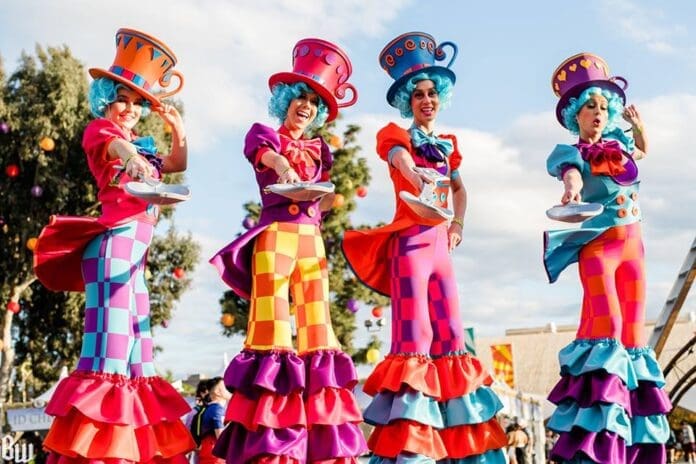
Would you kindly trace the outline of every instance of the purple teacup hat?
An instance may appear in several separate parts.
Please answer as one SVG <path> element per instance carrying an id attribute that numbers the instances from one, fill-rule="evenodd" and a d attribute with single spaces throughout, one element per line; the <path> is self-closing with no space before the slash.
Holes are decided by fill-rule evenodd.
<path id="1" fill-rule="evenodd" d="M 435 40 L 430 34 L 422 32 L 410 32 L 401 35 L 392 40 L 379 54 L 379 61 L 381 66 L 395 81 L 387 91 L 387 101 L 391 106 L 395 106 L 392 102 L 394 96 L 398 90 L 408 79 L 421 72 L 426 72 L 431 75 L 440 75 L 448 77 L 454 85 L 456 78 L 454 72 L 449 69 L 457 55 L 457 46 L 451 42 L 443 42 L 437 46 Z M 452 56 L 446 66 L 435 65 L 435 61 L 444 61 L 447 56 L 442 48 L 449 45 L 452 49 Z"/>
<path id="2" fill-rule="evenodd" d="M 566 128 L 561 111 L 568 105 L 570 98 L 576 98 L 586 89 L 590 87 L 597 87 L 617 93 L 625 105 L 626 97 L 624 91 L 628 86 L 627 80 L 619 76 L 609 77 L 609 68 L 605 60 L 595 54 L 584 52 L 569 57 L 558 66 L 552 76 L 552 88 L 555 95 L 560 97 L 556 109 L 557 119 L 562 126 Z M 624 86 L 619 86 L 615 81 L 621 81 Z"/>

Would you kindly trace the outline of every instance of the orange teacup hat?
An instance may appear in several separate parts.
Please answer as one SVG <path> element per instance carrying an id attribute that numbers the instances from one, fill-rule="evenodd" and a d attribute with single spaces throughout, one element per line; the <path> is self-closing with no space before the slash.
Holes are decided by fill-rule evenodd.
<path id="1" fill-rule="evenodd" d="M 97 68 L 89 68 L 89 74 L 94 78 L 105 77 L 126 85 L 144 97 L 155 106 L 160 106 L 160 100 L 175 94 L 181 90 L 184 80 L 181 73 L 172 69 L 177 61 L 176 57 L 169 47 L 157 38 L 133 29 L 121 28 L 116 32 L 116 56 L 112 65 L 108 70 Z M 176 76 L 179 80 L 178 87 L 158 93 L 154 93 L 155 84 L 164 89 L 170 85 L 172 76 Z"/>

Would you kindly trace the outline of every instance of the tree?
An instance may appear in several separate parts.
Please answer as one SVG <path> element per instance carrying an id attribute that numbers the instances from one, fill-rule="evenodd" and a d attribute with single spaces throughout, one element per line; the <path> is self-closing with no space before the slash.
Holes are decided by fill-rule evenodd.
<path id="1" fill-rule="evenodd" d="M 390 301 L 385 297 L 376 293 L 360 283 L 350 269 L 341 250 L 341 237 L 345 230 L 354 228 L 350 220 L 350 213 L 355 210 L 358 189 L 368 187 L 370 176 L 366 160 L 358 155 L 360 147 L 355 144 L 357 132 L 361 129 L 356 125 L 349 125 L 343 133 L 343 139 L 331 133 L 336 126 L 332 123 L 323 127 L 316 135 L 321 135 L 334 149 L 334 162 L 331 172 L 331 182 L 335 185 L 336 198 L 333 207 L 322 223 L 322 231 L 328 260 L 331 315 L 334 330 L 345 351 L 353 356 L 354 362 L 365 362 L 367 349 L 380 347 L 376 337 L 372 337 L 366 346 L 358 348 L 354 346 L 355 314 L 348 309 L 350 300 L 371 305 L 387 305 Z M 249 302 L 230 291 L 226 291 L 220 299 L 222 318 L 223 333 L 228 336 L 245 333 L 248 321 Z M 249 201 L 243 207 L 251 221 L 258 220 L 261 208 L 259 203 Z"/>
<path id="2" fill-rule="evenodd" d="M 65 46 L 43 48 L 37 45 L 34 56 L 23 53 L 16 71 L 7 80 L 0 60 L 0 213 L 0 311 L 4 336 L 0 366 L 0 402 L 7 397 L 11 369 L 16 363 L 29 371 L 28 386 L 33 391 L 40 391 L 56 378 L 61 364 L 73 368 L 78 356 L 82 339 L 83 293 L 52 293 L 37 282 L 32 270 L 32 242 L 52 214 L 95 216 L 99 214 L 96 185 L 88 169 L 81 143 L 82 133 L 90 118 L 87 100 L 88 84 L 84 67 Z M 191 282 L 184 276 L 176 277 L 172 271 L 179 266 L 185 273 L 192 270 L 198 257 L 198 245 L 188 236 L 179 236 L 173 224 L 173 208 L 166 208 L 162 215 L 169 227 L 164 236 L 155 238 L 149 254 L 152 322 L 157 325 L 168 319 L 174 304 Z M 138 128 L 139 132 L 154 135 L 162 152 L 169 146 L 170 138 L 159 117 L 145 118 Z M 179 175 L 167 178 L 170 183 L 182 179 Z M 5 308 L 15 309 L 19 308 L 16 315 Z"/>

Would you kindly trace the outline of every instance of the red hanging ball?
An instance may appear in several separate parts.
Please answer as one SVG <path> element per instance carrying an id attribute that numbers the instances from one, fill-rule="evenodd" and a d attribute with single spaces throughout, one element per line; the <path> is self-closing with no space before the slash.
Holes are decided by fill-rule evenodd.
<path id="1" fill-rule="evenodd" d="M 16 178 L 19 174 L 19 167 L 15 164 L 10 164 L 6 166 L 5 171 L 6 175 L 11 178 Z"/>
<path id="2" fill-rule="evenodd" d="M 173 274 L 176 279 L 181 279 L 185 276 L 185 272 L 183 268 L 179 267 L 178 267 L 174 269 Z"/>
<path id="3" fill-rule="evenodd" d="M 364 186 L 358 186 L 356 190 L 356 195 L 361 198 L 362 198 L 366 197 L 368 193 L 368 189 Z"/>
<path id="4" fill-rule="evenodd" d="M 20 310 L 20 306 L 18 302 L 14 301 L 9 301 L 6 306 L 7 311 L 9 311 L 15 314 L 17 314 Z"/>
<path id="5" fill-rule="evenodd" d="M 382 311 L 383 313 L 382 307 L 378 306 L 377 306 L 372 309 L 372 314 L 375 318 L 379 318 L 382 317 Z"/>

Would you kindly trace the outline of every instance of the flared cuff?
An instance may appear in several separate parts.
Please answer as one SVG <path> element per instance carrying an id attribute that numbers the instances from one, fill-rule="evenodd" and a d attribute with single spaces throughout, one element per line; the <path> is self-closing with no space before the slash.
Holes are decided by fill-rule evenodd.
<path id="1" fill-rule="evenodd" d="M 307 458 L 309 463 L 314 463 L 339 459 L 348 459 L 355 458 L 367 452 L 367 445 L 363 433 L 355 423 L 346 423 L 338 425 L 314 425 L 308 432 L 308 443 Z"/>
<path id="2" fill-rule="evenodd" d="M 619 342 L 613 339 L 580 339 L 574 341 L 562 349 L 559 353 L 559 361 L 561 368 L 561 375 L 571 375 L 576 377 L 585 373 L 602 370 L 618 376 L 627 386 L 629 390 L 636 389 L 638 380 L 632 362 L 627 352 Z"/>
<path id="3" fill-rule="evenodd" d="M 647 416 L 659 414 L 666 414 L 671 411 L 672 407 L 671 401 L 663 388 L 657 387 L 654 383 L 647 381 L 640 381 L 637 389 L 630 392 L 630 398 L 632 411 L 635 416 Z"/>
<path id="4" fill-rule="evenodd" d="M 586 408 L 601 402 L 620 404 L 630 415 L 632 403 L 630 394 L 624 382 L 617 375 L 601 370 L 585 373 L 577 377 L 570 375 L 563 376 L 548 396 L 548 400 L 557 405 L 569 401 L 574 401 L 581 407 Z"/>
<path id="5" fill-rule="evenodd" d="M 297 426 L 306 426 L 307 422 L 303 400 L 300 392 L 296 392 L 283 396 L 270 392 L 261 393 L 256 399 L 248 398 L 241 392 L 236 392 L 232 397 L 226 409 L 225 422 L 236 422 L 244 425 L 247 430 L 255 431 L 259 426 L 276 429 Z"/>
<path id="6" fill-rule="evenodd" d="M 434 398 L 440 398 L 441 392 L 437 369 L 432 359 L 422 355 L 403 355 L 391 354 L 378 364 L 370 376 L 366 380 L 362 390 L 368 395 L 374 396 L 378 393 L 386 391 L 397 393 L 402 390 L 402 385 L 406 385 L 412 389 Z"/>
<path id="7" fill-rule="evenodd" d="M 464 396 L 447 401 L 443 403 L 443 414 L 445 418 L 445 427 L 450 427 L 487 422 L 495 417 L 497 412 L 503 408 L 503 405 L 496 393 L 490 387 L 483 386 Z"/>
<path id="8" fill-rule="evenodd" d="M 318 350 L 302 355 L 304 361 L 306 373 L 306 385 L 305 396 L 312 395 L 324 388 L 345 388 L 352 391 L 358 381 L 357 373 L 351 358 L 346 353 L 339 350 Z"/>
<path id="9" fill-rule="evenodd" d="M 440 431 L 441 436 L 447 450 L 447 456 L 450 458 L 455 458 L 459 459 L 481 455 L 489 451 L 504 448 L 507 444 L 507 438 L 505 433 L 495 418 L 493 418 L 488 421 L 483 423 L 467 425 L 462 425 L 444 429 Z"/>
<path id="10" fill-rule="evenodd" d="M 631 444 L 645 443 L 660 444 L 666 443 L 670 433 L 670 427 L 667 419 L 665 415 L 659 414 L 660 415 L 642 416 L 635 416 L 631 422 L 633 438 Z"/>
<path id="11" fill-rule="evenodd" d="M 420 454 L 436 460 L 447 458 L 447 451 L 442 439 L 436 429 L 426 425 L 406 420 L 397 420 L 385 426 L 376 426 L 368 441 L 368 445 L 375 455 L 383 457 L 396 459 L 401 454 Z"/>
<path id="12" fill-rule="evenodd" d="M 575 462 L 573 459 L 580 461 L 584 458 L 588 458 L 597 463 L 621 463 L 626 462 L 626 446 L 625 442 L 621 437 L 614 433 L 606 431 L 598 432 L 590 432 L 580 428 L 575 428 L 569 433 L 561 434 L 553 448 L 551 454 L 551 460 L 566 462 L 568 461 Z"/>
<path id="13" fill-rule="evenodd" d="M 352 423 L 357 424 L 362 422 L 362 414 L 353 393 L 349 390 L 344 388 L 340 388 L 326 387 L 309 396 L 305 402 L 305 406 L 307 417 L 307 423 L 309 427 L 313 427 L 318 424 L 321 425 L 339 425 L 347 423 Z"/>
<path id="14" fill-rule="evenodd" d="M 240 391 L 248 398 L 255 399 L 265 390 L 284 396 L 292 392 L 302 391 L 305 386 L 305 368 L 303 360 L 294 353 L 287 351 L 266 351 L 244 350 L 235 357 L 227 368 L 224 377 L 225 384 L 230 391 Z"/>
<path id="15" fill-rule="evenodd" d="M 664 387 L 665 381 L 662 371 L 656 358 L 654 350 L 651 347 L 648 346 L 640 348 L 629 348 L 627 351 L 629 356 L 638 381 L 648 381 L 653 383 L 660 388 Z"/>
<path id="16" fill-rule="evenodd" d="M 393 421 L 400 419 L 406 419 L 439 429 L 444 427 L 444 422 L 440 408 L 437 402 L 434 398 L 427 396 L 421 392 L 405 387 L 402 393 L 397 394 L 387 391 L 382 393 L 378 393 L 365 410 L 364 414 L 365 422 L 372 425 L 386 425 Z"/>
<path id="17" fill-rule="evenodd" d="M 627 449 L 627 457 L 626 464 L 665 463 L 667 460 L 666 449 L 664 444 L 645 444 L 641 443 L 630 446 Z"/>
<path id="18" fill-rule="evenodd" d="M 579 407 L 576 403 L 569 402 L 558 405 L 548 422 L 547 427 L 558 432 L 570 432 L 574 427 L 578 427 L 590 432 L 599 432 L 606 430 L 614 433 L 620 436 L 628 443 L 632 443 L 631 425 L 631 421 L 625 410 L 620 406 L 616 404 L 599 404 L 586 408 Z"/>
<path id="19" fill-rule="evenodd" d="M 444 356 L 438 358 L 433 361 L 437 369 L 441 391 L 440 399 L 444 401 L 464 396 L 473 392 L 482 386 L 488 386 L 493 383 L 493 379 L 483 366 L 478 358 L 473 356 L 468 353 L 462 354 L 457 353 Z"/>
<path id="20" fill-rule="evenodd" d="M 269 462 L 289 462 L 305 463 L 307 452 L 307 430 L 303 427 L 290 427 L 279 429 L 260 427 L 254 431 L 247 430 L 242 424 L 232 422 L 226 427 L 218 438 L 213 450 L 213 455 L 226 460 L 226 464 L 244 464 L 250 461 L 263 457 L 270 460 Z"/>

